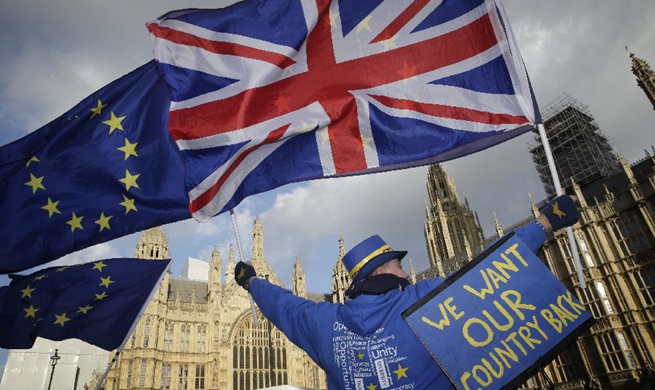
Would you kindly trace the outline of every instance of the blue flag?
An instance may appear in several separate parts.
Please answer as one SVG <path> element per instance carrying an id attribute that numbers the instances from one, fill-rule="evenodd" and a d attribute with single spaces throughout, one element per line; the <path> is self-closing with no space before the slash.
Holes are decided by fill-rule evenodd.
<path id="1" fill-rule="evenodd" d="M 160 79 L 154 63 L 150 62 L 104 87 L 52 122 L 21 139 L 0 148 L 0 274 L 28 269 L 89 246 L 152 227 L 189 218 L 188 200 L 183 183 L 183 168 L 179 151 L 167 131 L 168 113 L 170 102 L 165 85 Z"/>
<path id="2" fill-rule="evenodd" d="M 112 350 L 121 345 L 138 315 L 169 264 L 171 260 L 148 260 L 125 258 L 118 258 L 71 266 L 47 268 L 27 276 L 9 275 L 13 279 L 10 285 L 0 288 L 0 347 L 11 349 L 26 349 L 31 347 L 38 336 L 55 341 L 73 338 L 79 339 L 107 350 Z"/>

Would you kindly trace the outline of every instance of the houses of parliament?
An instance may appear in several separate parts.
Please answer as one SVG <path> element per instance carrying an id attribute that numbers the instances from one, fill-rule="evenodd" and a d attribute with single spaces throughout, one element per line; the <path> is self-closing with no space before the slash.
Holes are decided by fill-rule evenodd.
<path id="1" fill-rule="evenodd" d="M 537 255 L 595 317 L 596 323 L 541 371 L 522 385 L 523 389 L 655 389 L 655 149 L 633 165 L 615 154 L 585 105 L 564 94 L 544 111 L 548 140 L 555 150 L 554 159 L 564 187 L 579 199 L 580 220 L 573 228 L 587 286 L 581 288 L 565 232 L 551 235 Z M 208 282 L 172 278 L 166 275 L 107 379 L 105 389 L 221 389 L 248 390 L 285 384 L 322 389 L 326 388 L 325 373 L 258 313 L 259 326 L 255 326 L 248 295 L 236 285 L 230 272 L 234 267 L 234 252 L 230 250 L 225 268 L 216 249 L 209 264 Z M 526 218 L 504 228 L 496 219 L 494 235 L 485 237 L 477 214 L 466 201 L 459 202 L 455 182 L 440 164 L 429 167 L 426 181 L 428 200 L 424 229 L 430 268 L 417 275 L 412 268 L 412 279 L 443 277 L 460 268 L 496 238 L 528 223 L 539 215 L 540 204 L 526 194 Z M 332 292 L 325 294 L 308 294 L 302 265 L 296 260 L 291 287 L 293 293 L 317 301 L 342 302 L 350 280 L 341 260 L 345 252 L 344 241 L 340 236 L 332 277 Z M 151 229 L 143 235 L 137 246 L 137 257 L 156 259 L 168 257 L 168 243 L 162 229 Z M 282 284 L 264 256 L 263 231 L 260 220 L 255 219 L 253 231 L 252 261 L 258 273 L 277 284 Z M 529 150 L 548 196 L 555 194 L 547 170 L 543 148 L 536 133 Z M 631 54 L 634 74 L 650 101 L 655 94 L 655 78 L 647 63 Z"/>
<path id="2" fill-rule="evenodd" d="M 594 316 L 597 322 L 537 374 L 522 385 L 521 389 L 612 389 L 616 390 L 655 389 L 655 148 L 632 165 L 614 153 L 586 107 L 568 96 L 562 96 L 545 113 L 545 124 L 551 145 L 556 145 L 554 157 L 564 187 L 579 200 L 580 220 L 573 228 L 587 286 L 581 288 L 566 235 L 563 231 L 550 236 L 537 255 Z M 294 345 L 257 311 L 254 318 L 249 295 L 233 281 L 234 252 L 232 247 L 226 255 L 213 250 L 205 281 L 173 277 L 167 272 L 106 378 L 104 390 L 140 389 L 157 390 L 247 390 L 287 385 L 318 389 L 326 389 L 325 373 L 301 350 Z M 426 183 L 429 202 L 426 207 L 424 229 L 430 268 L 418 274 L 410 269 L 412 281 L 433 277 L 443 277 L 460 268 L 496 238 L 530 222 L 538 215 L 543 202 L 535 202 L 526 194 L 526 218 L 504 228 L 496 219 L 495 233 L 485 238 L 477 213 L 466 200 L 459 201 L 455 181 L 440 164 L 428 167 Z M 345 253 L 344 239 L 339 237 L 333 270 L 331 291 L 326 293 L 308 293 L 302 263 L 295 261 L 290 289 L 294 294 L 316 301 L 345 302 L 345 292 L 351 281 L 341 259 Z M 168 238 L 160 227 L 143 232 L 136 248 L 136 257 L 153 260 L 170 258 Z M 259 275 L 278 285 L 283 285 L 266 258 L 264 250 L 264 229 L 258 217 L 253 224 L 251 261 Z M 641 87 L 655 107 L 655 77 L 647 63 L 631 54 L 633 70 Z M 536 136 L 530 152 L 549 196 L 553 190 L 545 171 L 543 148 Z M 84 388 L 95 388 L 97 377 Z"/>

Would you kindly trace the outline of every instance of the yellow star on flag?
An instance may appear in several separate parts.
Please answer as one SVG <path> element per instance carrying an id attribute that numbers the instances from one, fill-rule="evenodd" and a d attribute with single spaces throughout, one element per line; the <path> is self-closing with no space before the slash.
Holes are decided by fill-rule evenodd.
<path id="1" fill-rule="evenodd" d="M 36 318 L 35 315 L 36 313 L 39 309 L 34 308 L 32 304 L 29 308 L 24 308 L 24 310 L 26 313 L 24 317 L 24 318 L 33 317 L 31 318 Z"/>
<path id="2" fill-rule="evenodd" d="M 96 298 L 93 300 L 101 300 L 109 296 L 105 293 L 107 292 L 103 292 L 102 294 L 95 294 Z"/>
<path id="3" fill-rule="evenodd" d="M 41 274 L 43 275 L 40 275 L 34 278 L 35 281 L 38 281 L 43 279 L 47 277 L 47 275 L 45 274 Z"/>
<path id="4" fill-rule="evenodd" d="M 62 267 L 61 267 L 55 270 L 57 271 L 54 272 L 63 272 L 66 268 L 67 270 L 68 266 L 64 266 Z"/>
<path id="5" fill-rule="evenodd" d="M 27 187 L 28 186 L 32 187 L 33 195 L 39 189 L 45 190 L 45 188 L 42 183 L 44 176 L 38 177 L 34 176 L 31 172 L 30 174 L 30 179 L 28 182 L 24 183 Z"/>
<path id="6" fill-rule="evenodd" d="M 41 207 L 41 209 L 48 211 L 49 217 L 50 219 L 54 213 L 62 214 L 61 213 L 57 207 L 60 201 L 52 201 L 50 197 L 48 197 L 48 200 L 46 205 Z"/>
<path id="7" fill-rule="evenodd" d="M 88 305 L 84 306 L 86 307 L 79 307 L 79 310 L 76 312 L 78 313 L 82 312 L 80 313 L 86 314 L 88 311 L 89 310 L 93 308 L 92 306 Z"/>
<path id="8" fill-rule="evenodd" d="M 126 160 L 131 156 L 139 157 L 138 156 L 136 152 L 136 147 L 138 144 L 138 142 L 132 143 L 126 138 L 125 141 L 125 145 L 121 147 L 117 148 L 117 149 L 125 153 L 124 159 Z"/>
<path id="9" fill-rule="evenodd" d="M 66 317 L 66 313 L 61 314 L 63 315 L 56 315 L 55 313 L 56 321 L 52 324 L 59 324 L 63 327 L 66 322 L 69 321 L 70 321 L 70 319 Z"/>
<path id="10" fill-rule="evenodd" d="M 31 157 L 28 161 L 27 160 L 26 167 L 30 167 L 28 166 L 33 162 L 40 162 L 40 160 L 35 156 Z"/>
<path id="11" fill-rule="evenodd" d="M 553 213 L 559 217 L 561 220 L 565 215 L 566 217 L 566 213 L 560 210 L 557 202 L 554 202 L 553 205 Z"/>
<path id="12" fill-rule="evenodd" d="M 397 379 L 399 379 L 402 377 L 408 378 L 407 377 L 406 372 L 408 369 L 408 367 L 403 368 L 399 362 L 398 365 L 398 369 L 392 372 L 395 373 L 397 375 Z"/>
<path id="13" fill-rule="evenodd" d="M 386 40 L 382 41 L 384 47 L 384 51 L 386 51 L 397 48 L 397 46 L 396 41 L 397 37 L 396 35 Z"/>
<path id="14" fill-rule="evenodd" d="M 111 114 L 111 118 L 107 121 L 103 121 L 103 124 L 108 124 L 106 125 L 110 126 L 109 133 L 110 135 L 117 129 L 124 131 L 124 130 L 121 123 L 125 118 L 125 116 L 120 117 L 116 117 L 116 116 L 112 110 Z"/>
<path id="15" fill-rule="evenodd" d="M 21 290 L 22 294 L 21 298 L 27 297 L 32 298 L 31 293 L 36 290 L 34 289 L 36 288 L 31 288 L 31 287 L 29 284 L 25 289 Z"/>
<path id="16" fill-rule="evenodd" d="M 371 390 L 375 390 L 377 387 L 378 386 L 372 383 L 370 383 L 367 387 L 367 389 Z"/>
<path id="17" fill-rule="evenodd" d="M 107 289 L 111 283 L 114 283 L 114 281 L 111 281 L 110 276 L 106 277 L 108 278 L 101 278 L 101 282 L 99 286 L 105 286 Z"/>
<path id="18" fill-rule="evenodd" d="M 359 360 L 363 360 L 364 356 L 360 351 L 357 355 Z"/>
<path id="19" fill-rule="evenodd" d="M 140 175 L 141 174 L 132 175 L 126 168 L 125 173 L 125 177 L 121 179 L 118 181 L 124 183 L 126 187 L 126 192 L 127 190 L 128 192 L 131 187 L 139 188 L 138 184 L 136 182 Z"/>
<path id="20" fill-rule="evenodd" d="M 103 108 L 107 106 L 107 104 L 102 104 L 101 100 L 99 99 L 98 98 L 97 105 L 95 108 L 93 108 L 89 110 L 93 112 L 93 115 L 90 117 L 92 118 L 97 115 L 100 115 L 102 111 Z"/>
<path id="21" fill-rule="evenodd" d="M 135 205 L 134 206 L 135 201 L 134 199 L 130 199 L 123 195 L 124 201 L 118 204 L 125 207 L 125 215 L 127 215 L 129 211 L 138 211 Z"/>
<path id="22" fill-rule="evenodd" d="M 91 269 L 96 270 L 96 269 L 99 270 L 101 272 L 102 272 L 102 268 L 106 266 L 106 264 L 102 261 L 97 261 L 99 262 L 95 262 L 93 268 Z"/>
<path id="23" fill-rule="evenodd" d="M 365 18 L 357 25 L 356 32 L 359 33 L 363 30 L 366 30 L 371 31 L 371 29 L 369 23 L 372 17 L 370 15 Z"/>
<path id="24" fill-rule="evenodd" d="M 330 26 L 333 28 L 338 28 L 339 22 L 338 24 L 339 18 L 338 20 L 339 14 L 336 12 L 329 11 Z"/>
<path id="25" fill-rule="evenodd" d="M 103 229 L 108 228 L 106 229 L 111 229 L 109 225 L 109 221 L 113 216 L 110 215 L 105 217 L 104 212 L 102 212 L 100 218 L 94 222 L 100 226 L 100 231 L 103 231 Z"/>
<path id="26" fill-rule="evenodd" d="M 83 228 L 81 224 L 81 222 L 84 217 L 85 216 L 79 216 L 81 217 L 76 216 L 75 211 L 74 213 L 73 211 L 71 220 L 70 220 L 65 223 L 72 227 L 70 228 L 72 233 L 75 229 L 79 229 L 83 230 Z"/>

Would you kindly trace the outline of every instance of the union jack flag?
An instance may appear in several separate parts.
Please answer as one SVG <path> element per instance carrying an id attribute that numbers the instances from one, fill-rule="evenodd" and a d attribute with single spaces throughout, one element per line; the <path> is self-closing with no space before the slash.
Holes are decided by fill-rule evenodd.
<path id="1" fill-rule="evenodd" d="M 200 221 L 236 206 L 244 197 L 296 181 L 392 170 L 445 161 L 490 147 L 530 130 L 539 116 L 526 71 L 500 2 L 494 0 L 249 0 L 219 10 L 185 10 L 171 12 L 147 25 L 155 44 L 155 56 L 172 96 L 168 128 L 184 157 L 191 214 Z"/>

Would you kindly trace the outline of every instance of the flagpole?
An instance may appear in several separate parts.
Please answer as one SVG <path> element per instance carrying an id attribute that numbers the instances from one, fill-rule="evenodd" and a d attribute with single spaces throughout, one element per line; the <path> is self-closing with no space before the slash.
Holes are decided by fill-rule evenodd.
<path id="1" fill-rule="evenodd" d="M 106 369 L 101 378 L 98 382 L 96 386 L 95 390 L 100 390 L 109 372 L 113 365 L 118 359 L 119 356 L 127 341 L 132 334 L 137 324 L 146 308 L 153 296 L 155 292 L 158 288 L 164 276 L 168 269 L 168 266 L 166 266 L 160 276 L 157 282 L 154 286 L 149 295 L 149 296 L 142 306 L 138 314 L 132 324 L 126 336 L 117 349 L 115 355 L 109 363 Z M 171 261 L 170 258 L 168 261 L 169 265 Z M 162 260 L 153 260 L 156 261 L 164 261 Z"/>
<path id="2" fill-rule="evenodd" d="M 554 184 L 556 193 L 558 196 L 563 194 L 559 177 L 557 172 L 549 143 L 543 123 L 537 124 L 537 125 L 541 140 L 544 148 L 551 174 Z M 568 226 L 566 230 L 573 257 L 575 269 L 582 289 L 586 289 L 586 283 L 582 268 L 572 227 Z"/>
<path id="3" fill-rule="evenodd" d="M 236 239 L 238 251 L 239 251 L 240 259 L 243 263 L 245 261 L 242 247 L 240 239 L 240 236 L 236 219 L 233 209 L 230 209 L 230 213 L 232 221 L 233 228 Z M 253 323 L 255 327 L 258 327 L 258 317 L 256 313 L 256 309 L 254 301 L 251 295 L 249 294 L 250 305 L 253 317 Z"/>

